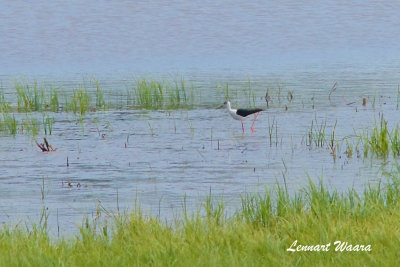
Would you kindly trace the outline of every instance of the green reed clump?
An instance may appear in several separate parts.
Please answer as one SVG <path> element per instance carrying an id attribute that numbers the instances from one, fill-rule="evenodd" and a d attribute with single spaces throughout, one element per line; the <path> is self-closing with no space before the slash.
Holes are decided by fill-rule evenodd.
<path id="1" fill-rule="evenodd" d="M 2 121 L 0 117 L 0 129 L 1 131 L 14 136 L 17 134 L 18 124 L 17 120 L 15 118 L 14 114 L 6 113 L 8 112 L 3 112 L 2 117 Z"/>
<path id="2" fill-rule="evenodd" d="M 38 111 L 42 110 L 45 102 L 45 93 L 43 88 L 40 89 L 36 81 L 34 82 L 32 86 L 23 82 L 16 81 L 15 86 L 17 94 L 17 104 L 18 112 L 25 112 Z"/>
<path id="3" fill-rule="evenodd" d="M 136 86 L 134 90 L 135 98 L 135 106 L 148 109 L 154 109 L 163 108 L 170 109 L 187 108 L 193 105 L 194 100 L 193 87 L 190 95 L 188 94 L 184 79 L 183 78 L 179 81 L 175 81 L 174 83 L 166 82 L 162 82 L 154 80 L 143 79 L 136 81 Z"/>
<path id="4" fill-rule="evenodd" d="M 318 123 L 316 117 L 312 122 L 307 134 L 307 140 L 308 140 L 307 144 L 311 149 L 313 142 L 316 147 L 322 147 L 325 145 L 326 141 L 326 132 L 325 134 L 326 128 L 326 121 L 322 121 L 319 125 Z"/>
<path id="5" fill-rule="evenodd" d="M 5 100 L 4 92 L 2 87 L 0 87 L 0 112 L 4 112 L 6 113 L 10 112 L 11 108 L 11 107 L 10 103 Z"/>
<path id="6" fill-rule="evenodd" d="M 42 123 L 45 136 L 46 135 L 51 135 L 52 133 L 53 125 L 55 121 L 55 119 L 43 114 L 43 123 Z"/>
<path id="7" fill-rule="evenodd" d="M 26 133 L 27 134 L 31 134 L 34 138 L 38 133 L 42 127 L 44 135 L 51 135 L 53 131 L 53 125 L 55 120 L 47 115 L 43 114 L 41 123 L 38 119 L 27 114 L 26 118 L 19 120 L 16 119 L 14 114 L 8 113 L 3 112 L 2 116 L 0 118 L 0 132 L 5 134 L 14 136 L 18 133 L 22 134 Z"/>
<path id="8" fill-rule="evenodd" d="M 22 134 L 26 133 L 27 134 L 31 134 L 34 138 L 39 132 L 42 126 L 45 134 L 52 134 L 52 126 L 54 122 L 54 118 L 50 118 L 47 114 L 47 116 L 43 115 L 43 119 L 42 122 L 35 118 L 27 114 L 26 118 L 18 120 L 15 115 L 7 112 L 3 112 L 0 118 L 0 131 L 4 134 L 14 136 L 18 133 Z"/>
<path id="9" fill-rule="evenodd" d="M 73 93 L 68 102 L 66 103 L 67 111 L 72 111 L 76 116 L 76 114 L 83 115 L 90 110 L 90 102 L 88 93 L 86 89 L 81 86 L 79 86 L 79 88 L 73 90 Z"/>
<path id="10" fill-rule="evenodd" d="M 60 108 L 59 100 L 59 96 L 58 89 L 51 85 L 49 87 L 41 86 L 40 87 L 36 81 L 31 84 L 27 83 L 23 81 L 15 81 L 15 88 L 17 96 L 17 112 L 29 112 L 42 111 L 49 110 L 54 112 L 58 112 Z"/>
<path id="11" fill-rule="evenodd" d="M 370 140 L 369 140 L 371 148 L 374 152 L 380 156 L 385 156 L 388 154 L 389 150 L 389 141 L 390 141 L 388 128 L 387 125 L 387 121 L 385 121 L 382 115 L 380 122 L 380 126 L 375 125 L 375 126 L 371 134 Z"/>
<path id="12" fill-rule="evenodd" d="M 159 81 L 142 79 L 136 82 L 136 88 L 135 92 L 136 98 L 136 105 L 149 109 L 154 109 L 162 107 L 164 103 L 164 95 L 165 93 L 162 85 Z"/>
<path id="13" fill-rule="evenodd" d="M 361 136 L 364 143 L 364 156 L 367 156 L 369 151 L 380 157 L 386 158 L 391 151 L 395 157 L 399 155 L 400 146 L 399 148 L 400 140 L 398 126 L 390 133 L 387 124 L 389 123 L 384 119 L 383 114 L 380 118 L 380 124 L 375 123 L 374 129 L 373 127 L 371 134 L 365 134 Z"/>
<path id="14" fill-rule="evenodd" d="M 399 156 L 400 156 L 400 132 L 399 127 L 397 124 L 395 128 L 392 132 L 390 136 L 391 147 L 392 153 L 394 157 Z"/>
<path id="15" fill-rule="evenodd" d="M 178 108 L 179 108 L 181 104 L 187 103 L 187 98 L 185 88 L 184 80 L 180 80 L 182 81 L 179 83 L 176 81 L 175 82 L 175 88 L 169 85 L 166 87 L 168 92 L 169 98 L 169 102 L 167 105 L 168 107 L 173 109 Z"/>
<path id="16" fill-rule="evenodd" d="M 51 111 L 54 112 L 58 112 L 60 107 L 59 99 L 58 94 L 58 93 L 57 89 L 52 87 L 49 94 L 49 103 L 48 105 Z"/>
<path id="17" fill-rule="evenodd" d="M 266 191 L 265 194 L 247 194 L 243 197 L 241 203 L 241 213 L 238 219 L 244 219 L 245 222 L 251 224 L 255 226 L 261 226 L 266 227 L 272 222 L 270 221 L 273 217 L 274 211 L 274 204 L 271 197 L 271 191 Z"/>
<path id="18" fill-rule="evenodd" d="M 24 132 L 29 133 L 32 135 L 32 138 L 36 137 L 38 135 L 40 127 L 40 121 L 37 119 L 31 116 L 29 116 L 27 115 L 25 119 L 21 121 L 21 126 Z"/>
<path id="19" fill-rule="evenodd" d="M 133 90 L 129 89 L 125 93 L 116 91 L 111 100 L 107 98 L 98 80 L 93 78 L 89 82 L 85 80 L 82 84 L 76 86 L 74 89 L 68 88 L 61 93 L 57 86 L 49 84 L 40 84 L 36 82 L 15 81 L 14 85 L 16 92 L 16 103 L 7 103 L 4 98 L 4 94 L 0 95 L 0 109 L 9 108 L 18 112 L 26 112 L 46 111 L 59 112 L 60 110 L 76 114 L 83 115 L 90 110 L 94 111 L 99 110 L 105 110 L 108 108 L 124 108 L 132 106 L 136 108 L 155 109 L 161 108 L 170 109 L 191 108 L 194 103 L 194 91 L 193 87 L 188 87 L 184 79 L 172 81 L 159 81 L 152 79 L 147 79 L 143 78 L 137 81 Z M 93 99 L 93 104 L 90 100 Z"/>

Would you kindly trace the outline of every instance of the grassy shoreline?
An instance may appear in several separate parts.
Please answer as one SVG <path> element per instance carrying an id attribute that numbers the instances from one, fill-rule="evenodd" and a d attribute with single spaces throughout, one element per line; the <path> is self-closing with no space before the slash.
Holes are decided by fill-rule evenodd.
<path id="1" fill-rule="evenodd" d="M 139 208 L 128 214 L 113 214 L 112 222 L 99 225 L 88 221 L 79 229 L 79 235 L 75 237 L 62 237 L 56 240 L 50 237 L 45 215 L 39 224 L 25 227 L 5 227 L 0 230 L 0 265 L 5 266 L 137 266 L 304 266 L 320 265 L 325 266 L 349 265 L 373 266 L 394 266 L 397 261 L 400 241 L 400 182 L 398 170 L 390 174 L 389 182 L 377 187 L 367 187 L 362 195 L 352 190 L 345 193 L 329 190 L 321 184 L 317 185 L 310 181 L 308 186 L 291 197 L 280 186 L 263 194 L 251 194 L 243 196 L 241 208 L 232 216 L 226 216 L 224 203 L 209 196 L 200 209 L 192 214 L 186 212 L 171 225 L 164 223 L 160 219 L 144 215 Z M 329 251 L 286 251 L 297 246 L 319 246 L 331 243 Z M 371 251 L 346 251 L 351 243 L 352 248 L 370 245 Z M 342 241 L 344 251 L 337 250 L 334 241 Z"/>

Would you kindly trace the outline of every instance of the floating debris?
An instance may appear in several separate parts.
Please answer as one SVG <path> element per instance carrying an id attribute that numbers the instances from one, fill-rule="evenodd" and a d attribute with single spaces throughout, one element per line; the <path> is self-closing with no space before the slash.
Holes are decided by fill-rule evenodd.
<path id="1" fill-rule="evenodd" d="M 56 151 L 56 147 L 55 149 L 51 144 L 49 144 L 46 138 L 44 136 L 43 140 L 44 138 L 44 143 L 40 143 L 40 144 L 35 140 L 36 145 L 43 151 L 41 152 L 52 152 Z"/>

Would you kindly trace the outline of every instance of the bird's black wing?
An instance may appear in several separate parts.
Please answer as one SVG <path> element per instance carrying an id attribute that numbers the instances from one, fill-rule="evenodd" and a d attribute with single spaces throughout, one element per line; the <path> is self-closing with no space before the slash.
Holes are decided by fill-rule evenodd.
<path id="1" fill-rule="evenodd" d="M 263 109 L 257 108 L 255 109 L 238 109 L 236 113 L 238 115 L 244 117 L 248 116 L 255 113 L 263 111 Z"/>

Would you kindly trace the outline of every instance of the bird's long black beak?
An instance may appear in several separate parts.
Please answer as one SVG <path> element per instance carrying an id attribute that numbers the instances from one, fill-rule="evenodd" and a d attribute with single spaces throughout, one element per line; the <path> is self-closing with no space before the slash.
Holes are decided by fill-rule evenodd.
<path id="1" fill-rule="evenodd" d="M 219 109 L 225 108 L 225 103 L 221 105 L 216 108 Z"/>

